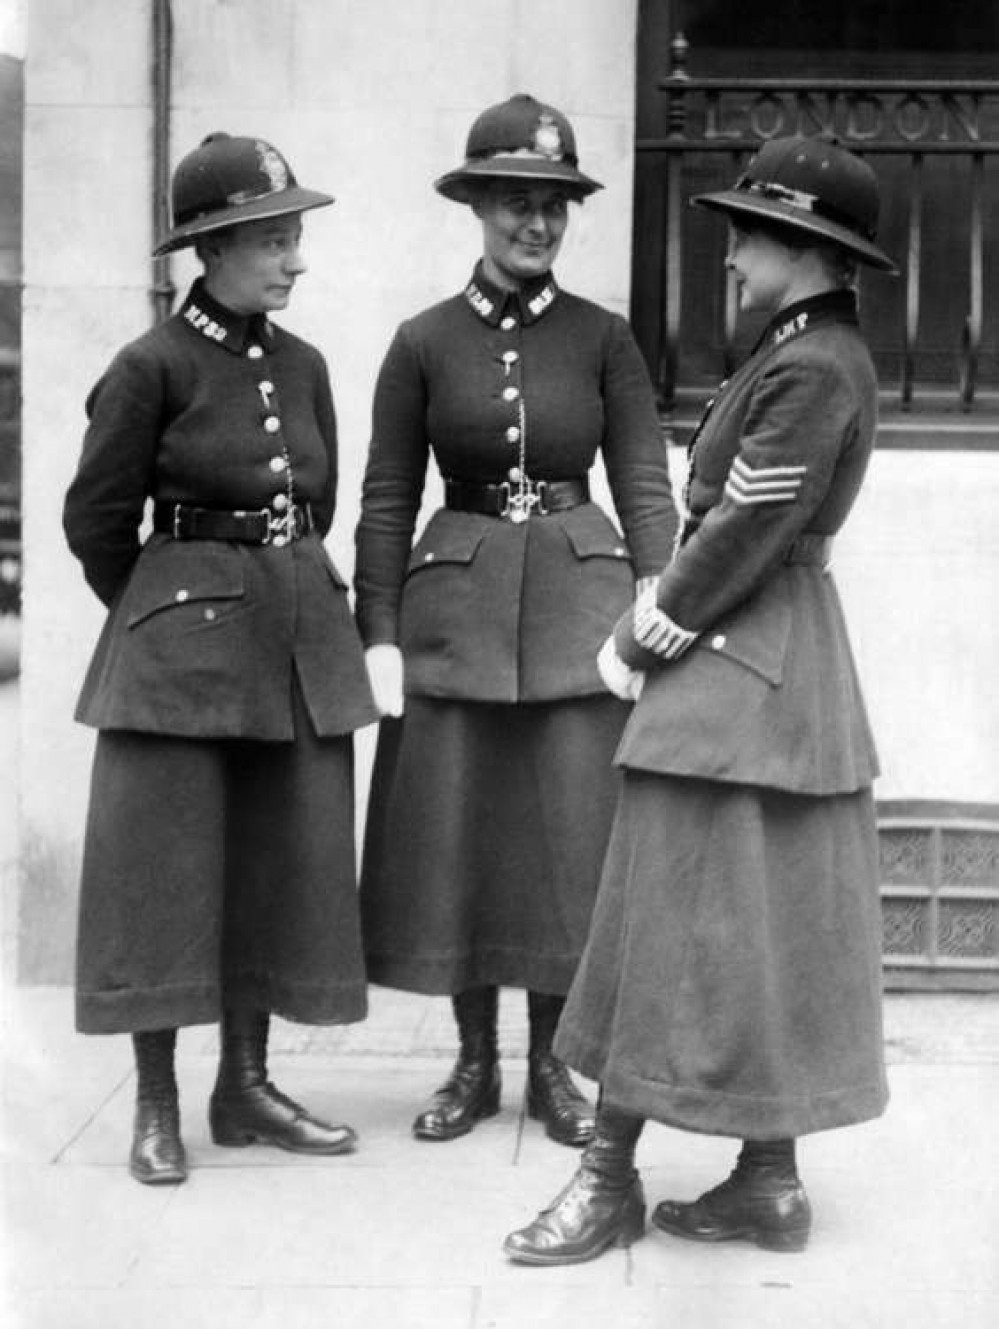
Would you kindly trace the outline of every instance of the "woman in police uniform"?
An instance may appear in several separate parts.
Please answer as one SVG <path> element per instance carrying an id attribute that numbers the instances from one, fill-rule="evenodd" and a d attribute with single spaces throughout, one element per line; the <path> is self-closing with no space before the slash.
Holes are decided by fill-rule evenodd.
<path id="1" fill-rule="evenodd" d="M 454 1072 L 413 1124 L 420 1140 L 452 1140 L 500 1109 L 496 991 L 502 984 L 527 990 L 530 1034 L 527 1108 L 561 1144 L 582 1145 L 592 1133 L 592 1111 L 550 1049 L 553 1033 L 584 942 L 616 795 L 611 760 L 628 709 L 604 690 L 594 660 L 609 627 L 631 599 L 636 575 L 658 571 L 671 555 L 675 521 L 665 453 L 646 369 L 625 320 L 560 289 L 552 274 L 570 207 L 601 186 L 579 170 L 572 127 L 560 112 L 522 93 L 481 113 L 470 130 L 464 163 L 435 182 L 444 197 L 469 206 L 482 225 L 483 253 L 465 290 L 400 325 L 376 385 L 372 439 L 357 540 L 357 608 L 376 700 L 387 717 L 380 731 L 362 867 L 362 920 L 369 977 L 379 984 L 452 997 L 460 1052 Z M 413 547 L 414 528 L 431 451 L 444 478 L 444 503 Z M 601 452 L 626 540 L 589 496 L 588 470 Z"/>
<path id="2" fill-rule="evenodd" d="M 733 1175 L 692 1203 L 662 1201 L 652 1219 L 660 1230 L 697 1241 L 747 1239 L 771 1250 L 800 1250 L 808 1240 L 812 1213 L 796 1169 L 795 1137 L 870 1119 L 884 1110 L 877 842 L 872 796 L 876 757 L 837 596 L 827 565 L 831 546 L 861 487 L 876 431 L 875 372 L 858 328 L 855 282 L 858 261 L 886 271 L 894 266 L 874 243 L 880 193 L 871 167 L 829 139 L 793 137 L 764 144 L 733 189 L 694 200 L 732 220 L 727 266 L 739 287 L 741 309 L 767 312 L 771 319 L 754 352 L 717 395 L 694 438 L 682 543 L 672 563 L 620 621 L 601 655 L 603 676 L 619 695 L 639 697 L 617 757 L 625 777 L 588 945 L 560 1027 L 557 1048 L 567 1061 L 602 1084 L 596 1134 L 571 1185 L 532 1224 L 508 1237 L 504 1248 L 513 1259 L 542 1265 L 578 1262 L 642 1235 L 645 1205 L 633 1153 L 644 1119 L 743 1141 Z"/>
<path id="3" fill-rule="evenodd" d="M 172 183 L 173 228 L 156 253 L 193 245 L 205 268 L 177 313 L 120 351 L 88 398 L 89 427 L 63 516 L 68 542 L 109 614 L 83 687 L 76 718 L 99 729 L 84 852 L 78 941 L 77 1024 L 82 1033 L 133 1033 L 139 1096 L 129 1168 L 142 1183 L 176 1183 L 187 1176 L 173 1063 L 177 1027 L 222 1019 L 221 1060 L 209 1111 L 212 1137 L 220 1145 L 270 1144 L 308 1154 L 338 1154 L 354 1147 L 354 1131 L 318 1120 L 269 1085 L 265 1062 L 270 1012 L 311 1024 L 357 1021 L 366 1011 L 353 845 L 352 730 L 376 717 L 343 582 L 321 543 L 333 519 L 337 472 L 335 416 L 326 366 L 318 350 L 271 322 L 301 274 L 301 213 L 333 202 L 329 196 L 299 187 L 282 155 L 260 139 L 214 134 L 181 161 Z M 152 533 L 139 542 L 146 499 L 152 499 Z"/>

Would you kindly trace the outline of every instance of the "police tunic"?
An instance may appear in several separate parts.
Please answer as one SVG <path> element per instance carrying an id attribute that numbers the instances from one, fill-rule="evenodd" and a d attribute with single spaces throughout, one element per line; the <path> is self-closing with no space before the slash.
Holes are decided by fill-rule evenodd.
<path id="1" fill-rule="evenodd" d="M 174 1026 L 217 1019 L 222 1003 L 248 1005 L 313 1022 L 359 1019 L 366 1009 L 356 901 L 351 730 L 376 718 L 345 586 L 321 542 L 333 519 L 337 474 L 335 416 L 326 367 L 318 350 L 260 316 L 241 318 L 216 303 L 198 280 L 178 313 L 121 350 L 87 399 L 89 422 L 79 467 L 65 500 L 64 522 L 68 543 L 109 612 L 83 686 L 76 718 L 99 729 L 85 842 L 80 905 L 76 1018 L 85 1033 Z M 177 537 L 191 508 L 262 516 L 262 542 Z M 155 502 L 156 529 L 143 538 L 147 500 Z"/>
<path id="2" fill-rule="evenodd" d="M 362 869 L 362 913 L 369 977 L 382 983 L 424 992 L 455 992 L 477 984 L 505 984 L 564 994 L 583 945 L 617 789 L 610 762 L 628 710 L 605 692 L 594 663 L 600 644 L 632 597 L 635 576 L 659 571 L 670 555 L 676 521 L 666 455 L 645 365 L 624 319 L 559 289 L 549 274 L 515 294 L 492 287 L 478 266 L 466 291 L 401 324 L 383 363 L 375 392 L 372 440 L 357 538 L 357 614 L 365 644 L 398 643 L 404 656 L 406 708 L 402 721 L 382 721 L 375 763 Z M 542 495 L 524 521 L 450 504 L 435 513 L 414 546 L 413 533 L 431 452 L 443 476 L 465 493 L 505 484 L 512 505 L 524 478 L 579 485 L 600 452 L 626 539 L 596 504 L 581 500 L 548 512 Z"/>
<path id="3" fill-rule="evenodd" d="M 607 1099 L 632 1112 L 686 1129 L 756 1139 L 791 1137 L 878 1116 L 887 1098 L 882 1052 L 879 881 L 871 782 L 877 773 L 875 752 L 828 559 L 831 537 L 840 529 L 860 488 L 876 430 L 876 381 L 850 292 L 831 292 L 781 311 L 753 354 L 716 397 L 694 440 L 683 543 L 657 584 L 657 603 L 668 624 L 665 659 L 637 645 L 632 611 L 621 617 L 614 634 L 625 662 L 650 672 L 616 755 L 625 777 L 587 948 L 565 1010 L 556 1047 L 570 1064 L 601 1082 Z"/>

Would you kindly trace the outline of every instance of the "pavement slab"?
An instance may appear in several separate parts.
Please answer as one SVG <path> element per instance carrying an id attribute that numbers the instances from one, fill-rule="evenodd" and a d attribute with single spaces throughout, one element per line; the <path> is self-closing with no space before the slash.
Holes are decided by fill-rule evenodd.
<path id="1" fill-rule="evenodd" d="M 713 1247 L 678 1241 L 650 1227 L 642 1241 L 583 1265 L 550 1269 L 516 1266 L 500 1252 L 504 1234 L 528 1221 L 570 1179 L 579 1154 L 552 1143 L 523 1111 L 525 1028 L 522 994 L 504 993 L 501 1009 L 504 1087 L 502 1112 L 460 1140 L 444 1144 L 417 1143 L 410 1134 L 411 1119 L 451 1066 L 454 1038 L 447 1001 L 374 989 L 369 1020 L 347 1028 L 306 1029 L 275 1020 L 270 1055 L 271 1078 L 318 1113 L 355 1125 L 362 1137 L 356 1154 L 314 1160 L 265 1148 L 219 1149 L 210 1140 L 206 1113 L 217 1061 L 217 1032 L 211 1025 L 182 1031 L 177 1052 L 184 1134 L 193 1169 L 185 1186 L 139 1187 L 125 1169 L 135 1090 L 128 1038 L 85 1038 L 72 1032 L 72 994 L 64 988 L 21 988 L 3 990 L 4 1068 L 3 1243 L 6 1329 L 355 1329 L 772 1329 L 995 1329 L 999 1322 L 999 1135 L 994 1126 L 999 1090 L 999 1001 L 985 994 L 888 994 L 885 1037 L 892 1099 L 885 1117 L 858 1127 L 811 1136 L 800 1143 L 800 1165 L 816 1213 L 808 1250 L 780 1256 L 741 1242 Z M 650 1208 L 661 1198 L 691 1198 L 726 1175 L 735 1160 L 736 1142 L 648 1125 L 637 1151 Z"/>

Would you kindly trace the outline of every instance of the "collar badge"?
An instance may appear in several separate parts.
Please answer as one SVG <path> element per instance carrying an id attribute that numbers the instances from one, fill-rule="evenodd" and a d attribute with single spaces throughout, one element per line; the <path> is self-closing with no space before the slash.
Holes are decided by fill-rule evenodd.
<path id="1" fill-rule="evenodd" d="M 774 334 L 775 345 L 780 345 L 803 331 L 808 324 L 808 313 L 803 311 L 778 328 Z"/>
<path id="2" fill-rule="evenodd" d="M 473 310 L 485 319 L 490 317 L 495 307 L 494 302 L 487 297 L 474 282 L 470 282 L 465 291 L 465 297 Z"/>

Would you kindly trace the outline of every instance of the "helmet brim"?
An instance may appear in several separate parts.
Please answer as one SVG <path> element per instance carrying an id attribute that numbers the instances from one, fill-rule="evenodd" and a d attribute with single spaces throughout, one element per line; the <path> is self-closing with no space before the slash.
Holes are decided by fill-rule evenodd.
<path id="1" fill-rule="evenodd" d="M 153 256 L 158 257 L 190 245 L 200 236 L 246 222 L 263 220 L 327 206 L 335 201 L 333 196 L 295 186 L 293 187 L 214 211 L 172 228 L 153 250 Z"/>
<path id="2" fill-rule="evenodd" d="M 569 162 L 517 155 L 496 155 L 488 158 L 468 160 L 460 167 L 445 174 L 434 182 L 434 188 L 445 197 L 458 203 L 470 203 L 476 192 L 475 185 L 493 179 L 509 179 L 550 182 L 564 185 L 569 193 L 578 199 L 588 196 L 603 188 L 602 184 L 581 172 Z"/>
<path id="3" fill-rule="evenodd" d="M 783 200 L 755 196 L 741 190 L 728 190 L 719 192 L 693 196 L 690 201 L 692 205 L 719 212 L 732 217 L 771 220 L 837 244 L 864 262 L 887 273 L 898 274 L 898 268 L 894 261 L 877 246 L 847 227 Z"/>

